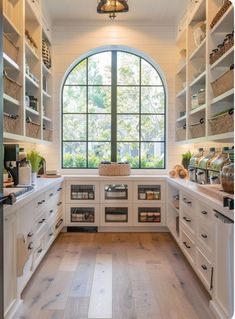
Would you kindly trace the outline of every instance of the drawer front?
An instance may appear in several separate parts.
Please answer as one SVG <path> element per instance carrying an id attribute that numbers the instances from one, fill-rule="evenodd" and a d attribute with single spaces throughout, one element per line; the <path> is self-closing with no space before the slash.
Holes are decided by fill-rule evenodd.
<path id="1" fill-rule="evenodd" d="M 213 243 L 212 238 L 212 228 L 210 224 L 204 223 L 204 224 L 200 221 L 198 222 L 197 233 L 197 239 L 200 245 L 210 254 L 212 251 L 212 247 Z"/>
<path id="2" fill-rule="evenodd" d="M 213 218 L 212 220 L 213 214 L 212 209 L 205 205 L 200 203 L 199 201 L 199 215 L 200 219 L 202 222 L 203 223 L 205 222 L 212 223 Z"/>
<path id="3" fill-rule="evenodd" d="M 212 270 L 213 272 L 212 264 L 197 247 L 196 252 L 196 270 L 203 282 L 205 286 L 208 290 L 209 292 L 212 288 L 212 274 L 213 276 Z"/>
<path id="4" fill-rule="evenodd" d="M 187 210 L 188 212 L 188 210 L 193 211 L 195 207 L 195 202 L 194 200 L 188 193 L 184 192 L 180 192 L 180 208 L 186 208 Z"/>
<path id="5" fill-rule="evenodd" d="M 192 212 L 190 210 L 186 211 L 187 210 L 182 210 L 180 213 L 180 219 L 183 225 L 184 225 L 194 236 L 196 227 L 195 222 L 195 216 L 193 216 Z"/>
<path id="6" fill-rule="evenodd" d="M 35 199 L 32 203 L 32 209 L 34 212 L 34 213 L 36 216 L 41 213 L 41 212 L 46 206 L 46 197 L 44 192 L 43 194 L 42 194 Z"/>
<path id="7" fill-rule="evenodd" d="M 44 227 L 46 224 L 46 213 L 42 213 L 39 217 L 35 219 L 34 226 L 34 233 L 37 237 L 40 232 L 41 234 L 41 230 L 45 228 Z"/>
<path id="8" fill-rule="evenodd" d="M 62 198 L 63 186 L 61 182 L 60 184 L 59 184 L 52 188 L 48 191 L 46 193 L 46 202 L 50 205 L 63 199 Z"/>
<path id="9" fill-rule="evenodd" d="M 184 230 L 183 226 L 181 227 L 180 228 L 180 242 L 182 250 L 184 253 L 186 257 L 193 266 L 195 263 L 195 244 L 193 240 L 189 234 Z"/>

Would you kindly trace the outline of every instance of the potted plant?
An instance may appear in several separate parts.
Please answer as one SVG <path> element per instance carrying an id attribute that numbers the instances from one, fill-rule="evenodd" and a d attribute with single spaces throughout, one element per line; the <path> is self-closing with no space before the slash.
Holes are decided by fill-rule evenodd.
<path id="1" fill-rule="evenodd" d="M 189 169 L 188 168 L 190 161 L 190 160 L 193 155 L 189 150 L 188 152 L 187 152 L 183 154 L 182 155 L 182 165 L 183 165 L 185 169 Z"/>
<path id="2" fill-rule="evenodd" d="M 37 181 L 37 175 L 40 168 L 40 165 L 42 158 L 38 152 L 33 150 L 31 152 L 27 154 L 27 159 L 30 163 L 32 168 L 32 184 L 35 185 Z"/>

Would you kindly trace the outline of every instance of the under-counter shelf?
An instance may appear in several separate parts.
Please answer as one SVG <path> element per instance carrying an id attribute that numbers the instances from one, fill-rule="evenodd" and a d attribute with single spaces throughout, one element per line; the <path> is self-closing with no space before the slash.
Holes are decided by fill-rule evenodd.
<path id="1" fill-rule="evenodd" d="M 83 226 L 81 227 L 90 226 L 98 226 L 99 224 L 99 205 L 95 204 L 94 205 L 86 204 L 66 204 L 66 225 L 69 226 Z"/>
<path id="2" fill-rule="evenodd" d="M 131 205 L 126 205 L 128 204 L 121 202 L 123 203 L 117 204 L 105 204 L 101 205 L 100 216 L 100 222 L 101 226 L 114 226 L 112 227 L 121 226 L 131 226 L 133 222 L 132 219 L 132 212 Z"/>
<path id="3" fill-rule="evenodd" d="M 121 184 L 120 182 L 113 180 L 115 181 L 109 182 L 102 182 L 101 185 L 101 202 L 104 203 L 108 202 L 111 203 L 116 203 L 121 201 L 126 202 L 130 202 L 132 199 L 131 184 L 132 183 L 123 181 Z"/>
<path id="4" fill-rule="evenodd" d="M 133 197 L 134 202 L 143 202 L 141 203 L 148 202 L 153 202 L 151 201 L 157 202 L 164 201 L 164 187 L 163 183 L 159 182 L 155 184 L 155 183 L 148 182 L 146 183 L 139 183 L 135 182 L 134 185 L 133 192 L 134 190 Z"/>
<path id="5" fill-rule="evenodd" d="M 74 181 L 68 181 L 70 182 L 66 182 L 67 187 L 66 198 L 66 202 L 69 203 L 97 203 L 99 202 L 99 183 L 97 182 L 88 182 L 78 181 L 80 182 Z"/>

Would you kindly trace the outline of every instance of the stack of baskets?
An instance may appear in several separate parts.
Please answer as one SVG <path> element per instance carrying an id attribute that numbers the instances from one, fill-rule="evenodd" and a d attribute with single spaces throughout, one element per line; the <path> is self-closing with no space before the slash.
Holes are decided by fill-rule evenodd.
<path id="1" fill-rule="evenodd" d="M 213 117 L 209 120 L 210 126 L 210 131 L 211 135 L 215 135 L 229 132 L 233 132 L 234 128 L 234 110 L 232 109 L 229 110 L 223 113 Z"/>
<path id="2" fill-rule="evenodd" d="M 222 56 L 231 48 L 233 47 L 234 43 L 234 36 L 233 32 L 231 33 L 226 35 L 226 36 L 222 44 L 219 44 L 217 48 L 211 51 L 213 52 L 210 55 L 210 62 L 211 66 L 213 64 Z"/>
<path id="3" fill-rule="evenodd" d="M 15 62 L 17 62 L 19 51 L 19 47 L 14 44 L 14 43 L 7 34 L 4 33 L 3 36 L 3 42 L 4 52 Z"/>
<path id="4" fill-rule="evenodd" d="M 21 89 L 22 86 L 16 81 L 9 77 L 5 71 L 4 73 L 4 93 L 17 100 L 19 100 L 20 99 Z"/>
<path id="5" fill-rule="evenodd" d="M 234 87 L 234 70 L 232 65 L 229 70 L 224 73 L 218 78 L 213 82 L 211 84 L 214 96 L 215 97 L 216 97 L 226 92 Z"/>
<path id="6" fill-rule="evenodd" d="M 47 42 L 43 39 L 42 42 L 42 56 L 44 65 L 49 69 L 51 68 L 51 56 L 49 46 Z"/>
<path id="7" fill-rule="evenodd" d="M 99 166 L 99 175 L 102 176 L 129 176 L 131 173 L 131 168 L 129 163 L 119 163 L 111 162 L 101 162 Z"/>
<path id="8" fill-rule="evenodd" d="M 18 129 L 19 117 L 18 115 L 12 115 L 4 112 L 3 114 L 4 118 L 4 131 L 9 133 L 16 134 Z"/>

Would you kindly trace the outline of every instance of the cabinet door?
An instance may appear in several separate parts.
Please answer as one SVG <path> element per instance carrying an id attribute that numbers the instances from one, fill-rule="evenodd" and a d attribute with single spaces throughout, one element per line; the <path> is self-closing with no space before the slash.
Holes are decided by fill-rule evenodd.
<path id="1" fill-rule="evenodd" d="M 112 203 L 127 202 L 131 202 L 132 200 L 132 184 L 133 183 L 122 180 L 115 180 L 111 181 L 103 182 L 100 184 L 101 190 L 101 203 Z"/>
<path id="2" fill-rule="evenodd" d="M 151 203 L 141 204 L 143 203 L 139 204 L 135 204 L 133 207 L 133 214 L 134 220 L 133 222 L 135 226 L 146 226 L 150 227 L 163 226 L 165 225 L 165 216 L 164 207 L 157 203 L 155 204 Z"/>
<path id="3" fill-rule="evenodd" d="M 15 213 L 4 219 L 4 309 L 5 315 L 9 311 L 14 304 L 17 296 L 17 287 L 16 264 L 16 218 Z"/>
<path id="4" fill-rule="evenodd" d="M 164 202 L 165 198 L 165 186 L 163 182 L 162 181 L 160 182 L 156 181 L 150 182 L 139 181 L 134 183 L 133 194 L 133 200 L 135 203 L 139 203 Z"/>
<path id="5" fill-rule="evenodd" d="M 70 181 L 66 182 L 66 203 L 95 203 L 99 203 L 99 183 L 94 181 L 83 181 L 73 180 L 75 181 Z"/>
<path id="6" fill-rule="evenodd" d="M 66 207 L 66 226 L 90 226 L 88 227 L 95 226 L 99 226 L 99 205 L 95 204 L 92 205 L 88 204 L 67 204 Z"/>

